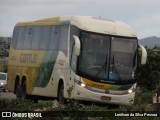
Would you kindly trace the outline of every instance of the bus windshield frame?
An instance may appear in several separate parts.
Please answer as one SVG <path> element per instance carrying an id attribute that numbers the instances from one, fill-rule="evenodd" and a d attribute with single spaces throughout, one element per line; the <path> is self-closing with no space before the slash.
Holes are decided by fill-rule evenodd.
<path id="1" fill-rule="evenodd" d="M 80 55 L 78 58 L 77 71 L 78 75 L 97 82 L 107 83 L 116 84 L 131 84 L 136 82 L 135 77 L 136 70 L 137 66 L 137 54 L 138 42 L 137 38 L 129 37 L 123 37 L 107 35 L 102 34 L 83 31 L 80 32 L 80 36 L 81 48 Z"/>

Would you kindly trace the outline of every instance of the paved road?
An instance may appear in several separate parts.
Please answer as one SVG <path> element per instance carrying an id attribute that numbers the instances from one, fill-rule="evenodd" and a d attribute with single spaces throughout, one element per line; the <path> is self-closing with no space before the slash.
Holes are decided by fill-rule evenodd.
<path id="1" fill-rule="evenodd" d="M 15 94 L 14 94 L 11 92 L 5 91 L 7 92 L 0 91 L 0 99 L 3 98 L 15 99 L 16 98 Z"/>

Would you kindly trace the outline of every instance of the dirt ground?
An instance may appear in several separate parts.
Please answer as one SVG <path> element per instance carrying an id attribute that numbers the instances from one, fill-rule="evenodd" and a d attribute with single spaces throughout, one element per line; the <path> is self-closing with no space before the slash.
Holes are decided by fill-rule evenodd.
<path id="1" fill-rule="evenodd" d="M 15 99 L 16 97 L 16 95 L 11 92 L 5 91 L 7 92 L 0 91 L 0 100 L 1 98 L 4 99 L 2 98 Z"/>

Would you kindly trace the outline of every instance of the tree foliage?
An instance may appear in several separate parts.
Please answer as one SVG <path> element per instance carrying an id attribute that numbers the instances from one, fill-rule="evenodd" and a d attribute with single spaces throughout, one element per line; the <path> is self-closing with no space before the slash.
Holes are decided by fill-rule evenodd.
<path id="1" fill-rule="evenodd" d="M 160 46 L 156 45 L 155 47 L 151 49 L 152 48 L 147 48 L 146 46 L 148 56 L 147 57 L 147 61 L 146 65 L 142 66 L 141 64 L 138 69 L 137 80 L 139 86 L 145 89 L 150 90 L 156 90 L 160 85 Z"/>

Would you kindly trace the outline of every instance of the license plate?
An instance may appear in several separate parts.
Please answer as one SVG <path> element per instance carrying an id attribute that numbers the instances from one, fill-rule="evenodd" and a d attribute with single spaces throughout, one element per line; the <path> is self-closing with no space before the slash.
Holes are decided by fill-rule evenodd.
<path id="1" fill-rule="evenodd" d="M 101 100 L 103 100 L 110 101 L 111 99 L 111 97 L 105 96 L 101 96 Z"/>

